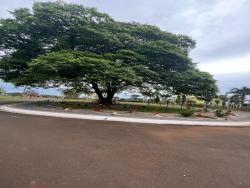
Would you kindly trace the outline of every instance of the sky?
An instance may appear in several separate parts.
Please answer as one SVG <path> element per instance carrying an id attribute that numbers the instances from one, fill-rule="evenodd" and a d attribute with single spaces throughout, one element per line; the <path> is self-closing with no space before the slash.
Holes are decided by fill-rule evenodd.
<path id="1" fill-rule="evenodd" d="M 133 21 L 157 26 L 164 30 L 175 33 L 187 35 L 193 38 L 197 43 L 197 47 L 191 52 L 190 56 L 202 71 L 207 71 L 213 74 L 218 83 L 221 94 L 226 92 L 232 88 L 246 86 L 250 87 L 250 24 L 249 20 L 250 16 L 250 0 L 153 0 L 64 0 L 67 2 L 71 2 L 80 4 L 91 7 L 96 7 L 99 11 L 107 13 L 115 19 L 121 21 Z M 0 0 L 1 4 L 0 9 L 0 17 L 5 17 L 9 16 L 8 11 L 21 7 L 31 7 L 34 0 Z"/>

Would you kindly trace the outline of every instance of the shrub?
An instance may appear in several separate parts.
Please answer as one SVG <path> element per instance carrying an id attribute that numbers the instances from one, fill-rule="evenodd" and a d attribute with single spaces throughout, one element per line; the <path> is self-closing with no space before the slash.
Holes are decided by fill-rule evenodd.
<path id="1" fill-rule="evenodd" d="M 227 114 L 220 109 L 215 111 L 215 115 L 218 117 L 223 117 Z"/>
<path id="2" fill-rule="evenodd" d="M 209 109 L 205 108 L 207 109 L 203 109 L 203 112 L 208 113 L 209 111 Z"/>
<path id="3" fill-rule="evenodd" d="M 192 116 L 194 112 L 190 110 L 182 110 L 179 112 L 182 117 L 188 117 Z"/>
<path id="4" fill-rule="evenodd" d="M 232 111 L 231 110 L 227 110 L 225 114 L 227 116 L 231 115 Z"/>

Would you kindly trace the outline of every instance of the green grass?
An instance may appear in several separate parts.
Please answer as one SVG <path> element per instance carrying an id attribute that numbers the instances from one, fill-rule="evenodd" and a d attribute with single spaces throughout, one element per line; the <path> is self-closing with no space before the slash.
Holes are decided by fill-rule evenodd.
<path id="1" fill-rule="evenodd" d="M 20 101 L 24 99 L 22 96 L 0 96 L 0 100 L 2 101 L 6 101 L 11 100 Z"/>
<path id="2" fill-rule="evenodd" d="M 105 110 L 120 111 L 145 112 L 149 112 L 170 113 L 179 113 L 181 109 L 180 106 L 176 106 L 170 105 L 167 109 L 165 105 L 160 106 L 159 104 L 150 104 L 149 107 L 147 103 L 126 102 L 120 102 L 116 104 L 108 106 L 101 106 L 92 102 L 91 102 L 84 100 L 71 100 L 65 99 L 67 100 L 55 101 L 42 101 L 37 104 L 40 106 L 44 106 L 49 105 L 55 107 L 59 107 L 64 109 L 68 108 L 75 109 L 85 109 L 100 110 L 98 109 Z M 185 108 L 186 107 L 182 108 L 185 109 Z"/>
<path id="3" fill-rule="evenodd" d="M 120 111 L 127 111 L 148 112 L 170 113 L 179 113 L 181 109 L 181 107 L 178 105 L 169 104 L 168 108 L 166 110 L 166 105 L 164 104 L 160 105 L 159 103 L 150 103 L 149 107 L 147 103 L 137 102 L 129 102 L 119 101 L 118 103 L 110 106 L 105 106 L 100 108 L 105 110 Z M 46 101 L 38 102 L 38 105 L 51 105 L 55 107 L 59 107 L 65 109 L 65 108 L 80 109 L 89 109 L 93 110 L 99 108 L 97 104 L 95 104 L 96 101 L 92 99 L 74 99 L 52 98 L 47 98 L 50 101 Z M 9 101 L 7 100 L 16 101 L 30 101 L 34 100 L 26 97 L 18 96 L 0 96 L 0 101 Z M 193 106 L 192 111 L 197 111 L 198 107 L 200 110 L 203 106 L 203 105 L 201 101 L 197 101 L 197 103 Z M 235 109 L 232 111 L 241 111 L 250 112 L 250 109 L 241 109 L 239 110 Z M 46 98 L 37 98 L 39 99 L 35 99 L 36 100 L 46 100 Z M 214 110 L 217 108 L 211 108 Z M 184 107 L 183 107 L 184 110 L 186 108 Z"/>

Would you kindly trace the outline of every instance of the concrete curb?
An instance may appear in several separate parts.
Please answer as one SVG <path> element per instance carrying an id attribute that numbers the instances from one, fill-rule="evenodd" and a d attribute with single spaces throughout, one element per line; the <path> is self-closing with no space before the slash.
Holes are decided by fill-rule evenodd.
<path id="1" fill-rule="evenodd" d="M 90 120 L 107 121 L 124 122 L 133 123 L 154 124 L 176 125 L 205 126 L 213 126 L 234 127 L 250 127 L 250 122 L 219 122 L 199 121 L 195 121 L 173 120 L 151 119 L 136 118 L 120 117 L 109 116 L 93 115 L 77 114 L 69 113 L 57 112 L 53 112 L 34 110 L 30 110 L 18 108 L 16 108 L 11 105 L 2 105 L 4 106 L 0 106 L 0 110 L 3 111 L 13 113 L 31 115 L 41 116 L 54 117 L 60 118 L 79 119 Z"/>

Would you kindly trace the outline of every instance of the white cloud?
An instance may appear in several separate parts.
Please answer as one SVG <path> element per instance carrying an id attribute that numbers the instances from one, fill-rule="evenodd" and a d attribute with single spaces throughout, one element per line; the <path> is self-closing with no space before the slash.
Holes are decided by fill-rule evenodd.
<path id="1" fill-rule="evenodd" d="M 249 82 L 250 80 L 250 55 L 246 56 L 242 56 L 244 57 L 225 59 L 209 63 L 199 64 L 198 63 L 198 67 L 200 70 L 209 72 L 212 74 L 216 75 L 220 74 L 239 73 L 244 73 L 249 72 Z"/>

